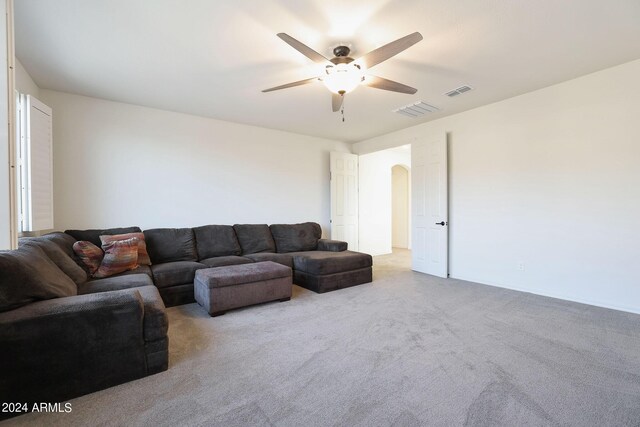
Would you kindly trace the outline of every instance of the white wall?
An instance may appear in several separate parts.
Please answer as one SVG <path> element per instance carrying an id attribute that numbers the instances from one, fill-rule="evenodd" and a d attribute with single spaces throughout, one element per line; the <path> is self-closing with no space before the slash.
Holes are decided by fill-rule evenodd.
<path id="1" fill-rule="evenodd" d="M 17 57 L 15 63 L 16 64 L 15 71 L 15 82 L 16 90 L 23 94 L 31 95 L 39 99 L 39 93 L 40 89 L 26 70 Z"/>
<path id="2" fill-rule="evenodd" d="M 391 253 L 392 249 L 392 170 L 393 166 L 399 164 L 410 167 L 411 161 L 410 149 L 392 149 L 359 156 L 359 207 L 360 211 L 359 224 L 359 251 L 374 255 Z"/>
<path id="3" fill-rule="evenodd" d="M 40 95 L 43 101 L 53 109 L 54 141 L 54 200 L 56 229 L 103 227 L 137 225 L 143 228 L 196 226 L 206 224 L 320 222 L 326 235 L 329 230 L 329 154 L 330 150 L 349 151 L 350 146 L 344 143 L 289 133 L 46 90 L 41 90 Z"/>
<path id="4" fill-rule="evenodd" d="M 414 139 L 448 132 L 450 187 L 450 276 L 458 278 L 640 313 L 640 78 L 640 60 L 632 62 L 504 101 L 355 144 L 352 150 L 361 154 L 405 143 Z M 522 262 L 524 271 L 517 268 Z"/>
<path id="5" fill-rule="evenodd" d="M 403 166 L 397 165 L 392 167 L 392 247 L 399 248 L 409 248 L 409 243 L 410 227 L 409 229 L 410 201 L 409 170 Z"/>

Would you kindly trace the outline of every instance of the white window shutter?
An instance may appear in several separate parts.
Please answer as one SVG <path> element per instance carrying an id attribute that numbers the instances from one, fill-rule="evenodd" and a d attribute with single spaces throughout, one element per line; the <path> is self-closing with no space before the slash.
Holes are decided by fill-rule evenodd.
<path id="1" fill-rule="evenodd" d="M 53 219 L 53 163 L 52 110 L 47 106 L 32 96 L 27 96 L 25 125 L 26 137 L 24 154 L 23 183 L 24 188 L 23 199 L 24 226 L 22 231 L 35 231 L 48 230 L 54 228 Z"/>

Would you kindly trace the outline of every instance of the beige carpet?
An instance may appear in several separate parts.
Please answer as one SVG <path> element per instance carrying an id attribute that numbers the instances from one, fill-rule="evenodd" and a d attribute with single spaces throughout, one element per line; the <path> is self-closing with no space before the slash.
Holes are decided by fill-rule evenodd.
<path id="1" fill-rule="evenodd" d="M 499 425 L 574 426 L 640 425 L 640 316 L 460 281 L 439 279 L 409 271 L 407 252 L 376 258 L 374 283 L 320 295 L 296 287 L 291 302 L 272 303 L 231 312 L 212 319 L 195 304 L 170 309 L 170 369 L 163 373 L 76 399 L 71 414 L 31 414 L 10 420 L 6 424 L 73 426 L 77 425 L 330 426 Z"/>

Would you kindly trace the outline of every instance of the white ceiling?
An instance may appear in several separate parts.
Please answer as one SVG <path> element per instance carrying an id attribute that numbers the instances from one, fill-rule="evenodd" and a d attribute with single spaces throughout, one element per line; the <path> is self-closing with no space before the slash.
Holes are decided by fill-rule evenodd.
<path id="1" fill-rule="evenodd" d="M 605 68 L 640 58 L 640 1 L 636 0 L 364 0 L 224 0 L 19 0 L 15 2 L 16 54 L 40 87 L 344 141 L 358 141 L 527 92 Z M 354 57 L 415 31 L 420 31 L 425 39 L 403 53 L 372 69 L 372 73 L 419 88 L 416 95 L 399 94 L 363 87 L 346 96 L 344 124 L 338 113 L 331 113 L 330 93 L 319 83 L 263 94 L 262 89 L 317 75 L 317 66 L 275 36 L 284 31 L 328 57 L 338 43 L 349 43 Z M 417 120 L 394 114 L 391 110 L 418 100 L 440 107 L 442 111 Z M 465 83 L 476 89 L 452 99 L 442 94 Z"/>

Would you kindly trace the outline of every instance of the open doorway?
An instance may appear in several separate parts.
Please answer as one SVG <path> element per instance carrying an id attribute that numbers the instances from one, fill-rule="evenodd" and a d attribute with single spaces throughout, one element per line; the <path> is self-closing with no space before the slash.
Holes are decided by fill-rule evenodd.
<path id="1" fill-rule="evenodd" d="M 359 156 L 359 205 L 360 209 L 359 222 L 359 243 L 360 251 L 373 255 L 390 255 L 389 259 L 385 256 L 384 260 L 397 266 L 410 269 L 411 249 L 411 145 L 406 145 Z"/>

